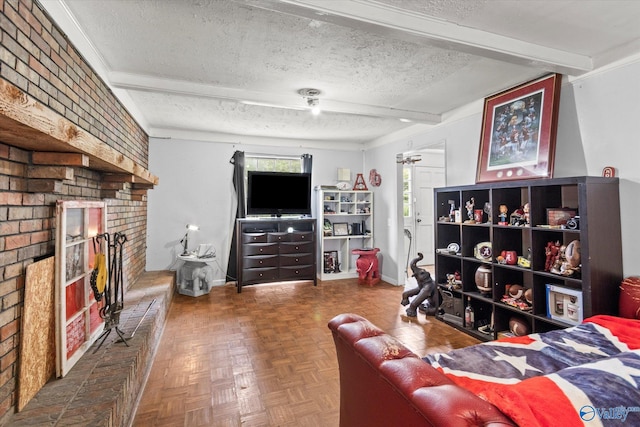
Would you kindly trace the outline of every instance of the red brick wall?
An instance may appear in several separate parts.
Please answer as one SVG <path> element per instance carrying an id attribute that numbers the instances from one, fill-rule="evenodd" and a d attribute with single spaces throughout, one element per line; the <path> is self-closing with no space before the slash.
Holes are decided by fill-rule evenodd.
<path id="1" fill-rule="evenodd" d="M 148 136 L 45 13 L 37 2 L 29 0 L 0 0 L 0 78 L 4 79 L 116 150 L 146 168 L 148 164 Z M 0 426 L 14 412 L 16 404 L 17 369 L 19 362 L 20 327 L 26 266 L 40 257 L 53 255 L 55 251 L 55 201 L 61 199 L 101 200 L 100 185 L 102 177 L 100 172 L 82 168 L 74 168 L 74 180 L 65 180 L 61 194 L 26 193 L 26 170 L 31 157 L 29 152 L 12 146 L 6 141 L 0 141 Z M 132 285 L 145 269 L 147 201 L 131 201 L 125 190 L 117 199 L 107 199 L 109 232 L 124 232 L 128 239 L 125 245 L 124 260 L 127 284 Z"/>

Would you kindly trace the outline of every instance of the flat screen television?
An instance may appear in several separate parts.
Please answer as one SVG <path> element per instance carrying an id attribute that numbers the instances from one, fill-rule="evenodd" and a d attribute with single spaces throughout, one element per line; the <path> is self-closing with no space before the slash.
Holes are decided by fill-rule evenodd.
<path id="1" fill-rule="evenodd" d="M 306 173 L 263 172 L 255 171 L 248 171 L 247 203 L 247 215 L 269 215 L 273 216 L 290 215 L 311 215 L 311 175 Z"/>

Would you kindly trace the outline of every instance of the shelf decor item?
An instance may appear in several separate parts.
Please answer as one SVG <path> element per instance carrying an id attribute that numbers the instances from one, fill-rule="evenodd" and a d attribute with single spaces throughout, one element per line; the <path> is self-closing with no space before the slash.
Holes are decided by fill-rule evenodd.
<path id="1" fill-rule="evenodd" d="M 476 183 L 534 178 L 552 178 L 553 172 L 558 110 L 561 80 L 561 74 L 551 74 L 515 87 L 485 99 L 477 170 Z"/>
<path id="2" fill-rule="evenodd" d="M 492 269 L 484 265 L 480 265 L 477 269 L 475 273 L 475 282 L 476 286 L 481 294 L 486 295 L 490 295 L 492 291 Z"/>
<path id="3" fill-rule="evenodd" d="M 547 224 L 552 227 L 560 227 L 566 225 L 569 220 L 577 215 L 577 209 L 563 208 L 547 208 Z"/>
<path id="4" fill-rule="evenodd" d="M 333 226 L 333 235 L 336 236 L 345 236 L 349 235 L 348 230 L 348 224 L 346 223 L 334 223 Z"/>
<path id="5" fill-rule="evenodd" d="M 324 251 L 324 273 L 331 273 L 340 272 L 338 259 L 338 255 L 337 251 Z"/>
<path id="6" fill-rule="evenodd" d="M 551 284 L 546 284 L 547 313 L 547 317 L 574 325 L 581 323 L 583 319 L 582 298 L 582 291 L 566 288 Z"/>

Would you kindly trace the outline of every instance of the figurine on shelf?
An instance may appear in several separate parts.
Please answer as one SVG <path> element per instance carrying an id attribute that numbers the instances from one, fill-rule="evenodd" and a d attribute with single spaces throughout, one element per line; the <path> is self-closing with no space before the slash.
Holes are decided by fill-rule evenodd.
<path id="1" fill-rule="evenodd" d="M 450 222 L 454 222 L 455 220 L 455 209 L 456 211 L 455 205 L 455 201 L 453 200 L 448 200 L 448 202 L 450 205 L 449 220 Z"/>
<path id="2" fill-rule="evenodd" d="M 525 215 L 524 208 L 522 207 L 518 207 L 510 216 L 510 224 L 516 226 L 521 226 L 525 225 Z"/>
<path id="3" fill-rule="evenodd" d="M 524 217 L 524 225 L 526 226 L 530 226 L 530 205 L 527 201 L 523 207 Z"/>
<path id="4" fill-rule="evenodd" d="M 462 288 L 462 284 L 461 275 L 459 271 L 455 271 L 454 273 L 450 273 L 446 274 L 447 282 L 445 286 L 446 289 L 450 291 L 454 289 L 458 290 Z"/>
<path id="5" fill-rule="evenodd" d="M 499 204 L 499 214 L 498 216 L 499 220 L 498 225 L 508 225 L 507 219 L 508 209 L 507 205 L 503 204 Z"/>
<path id="6" fill-rule="evenodd" d="M 417 262 L 423 259 L 423 254 L 419 252 L 417 257 L 411 261 L 410 266 L 413 273 L 412 277 L 417 281 L 418 286 L 412 289 L 405 291 L 402 295 L 401 305 L 405 306 L 410 305 L 406 310 L 407 317 L 417 317 L 417 309 L 424 301 L 424 311 L 421 307 L 421 311 L 428 315 L 435 315 L 438 307 L 436 289 L 436 284 L 429 272 L 424 269 L 417 266 Z M 410 303 L 409 298 L 409 297 L 416 296 Z"/>
<path id="7" fill-rule="evenodd" d="M 475 201 L 474 197 L 471 197 L 469 201 L 466 202 L 465 206 L 467 210 L 467 213 L 468 219 L 464 222 L 470 224 L 476 223 L 474 216 Z"/>
<path id="8" fill-rule="evenodd" d="M 568 245 L 561 245 L 555 259 L 555 260 L 550 270 L 551 273 L 569 277 L 579 273 L 581 260 L 580 253 L 580 243 L 578 240 L 574 240 Z"/>
<path id="9" fill-rule="evenodd" d="M 325 218 L 323 224 L 323 234 L 325 237 L 334 235 L 333 234 L 333 228 L 332 224 L 329 220 Z"/>
<path id="10" fill-rule="evenodd" d="M 561 246 L 559 241 L 554 242 L 548 242 L 545 248 L 545 254 L 546 258 L 545 263 L 545 271 L 550 272 L 555 262 Z"/>

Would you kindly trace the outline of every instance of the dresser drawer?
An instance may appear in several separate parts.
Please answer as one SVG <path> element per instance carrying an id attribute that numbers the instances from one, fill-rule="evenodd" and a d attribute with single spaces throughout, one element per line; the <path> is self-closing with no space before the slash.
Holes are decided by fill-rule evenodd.
<path id="1" fill-rule="evenodd" d="M 267 241 L 267 233 L 263 232 L 257 232 L 255 233 L 243 233 L 242 235 L 242 239 L 243 243 L 266 243 Z"/>
<path id="2" fill-rule="evenodd" d="M 293 231 L 290 235 L 290 241 L 295 242 L 313 241 L 314 236 L 314 232 L 310 231 Z"/>
<path id="3" fill-rule="evenodd" d="M 243 258 L 242 263 L 243 268 L 246 269 L 266 267 L 278 267 L 278 255 L 256 255 L 254 256 L 250 256 Z"/>
<path id="4" fill-rule="evenodd" d="M 278 243 L 257 243 L 253 244 L 248 244 L 244 245 L 244 251 L 243 256 L 261 255 L 274 255 L 278 254 Z"/>
<path id="5" fill-rule="evenodd" d="M 243 283 L 256 283 L 266 281 L 274 281 L 278 279 L 279 268 L 275 267 L 268 267 L 266 268 L 255 268 L 243 270 L 242 279 Z"/>
<path id="6" fill-rule="evenodd" d="M 288 266 L 280 268 L 280 280 L 287 280 L 296 279 L 305 280 L 309 280 L 314 278 L 314 270 L 313 265 L 304 265 L 302 266 Z"/>
<path id="7" fill-rule="evenodd" d="M 280 244 L 280 253 L 283 254 L 306 253 L 313 253 L 313 242 L 285 242 Z"/>
<path id="8" fill-rule="evenodd" d="M 311 253 L 304 253 L 300 254 L 288 254 L 280 256 L 280 266 L 296 266 L 312 264 L 313 262 L 313 257 Z"/>
<path id="9" fill-rule="evenodd" d="M 270 242 L 286 242 L 290 241 L 290 233 L 286 232 L 271 232 L 267 234 L 267 241 Z"/>

